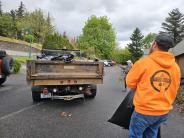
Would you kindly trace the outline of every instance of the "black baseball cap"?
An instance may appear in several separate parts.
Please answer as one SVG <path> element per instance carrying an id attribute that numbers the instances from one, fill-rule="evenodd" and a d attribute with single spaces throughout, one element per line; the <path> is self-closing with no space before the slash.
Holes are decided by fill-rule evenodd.
<path id="1" fill-rule="evenodd" d="M 155 39 L 156 43 L 161 47 L 168 49 L 174 47 L 174 43 L 173 38 L 170 34 L 166 33 L 161 33 L 157 35 Z"/>

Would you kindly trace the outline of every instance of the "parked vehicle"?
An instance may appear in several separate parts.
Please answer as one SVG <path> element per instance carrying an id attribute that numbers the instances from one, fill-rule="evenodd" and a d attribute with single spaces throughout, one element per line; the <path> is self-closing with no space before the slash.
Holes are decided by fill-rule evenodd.
<path id="1" fill-rule="evenodd" d="M 39 101 L 42 99 L 46 98 L 55 99 L 72 100 L 76 98 L 93 98 L 96 96 L 97 90 L 97 84 L 102 84 L 103 82 L 103 75 L 104 73 L 103 68 L 103 64 L 99 62 L 95 62 L 78 60 L 79 61 L 73 60 L 74 55 L 75 52 L 79 52 L 80 51 L 68 50 L 49 50 L 47 49 L 42 51 L 43 56 L 39 56 L 37 60 L 33 60 L 27 61 L 27 79 L 28 83 L 31 83 L 32 87 L 32 97 L 33 101 Z M 47 58 L 47 56 L 51 56 L 52 54 L 52 57 Z"/>
<path id="2" fill-rule="evenodd" d="M 114 66 L 116 64 L 116 62 L 112 60 L 113 61 L 111 61 Z"/>
<path id="3" fill-rule="evenodd" d="M 2 50 L 0 50 L 0 85 L 1 85 L 5 82 L 7 78 L 13 71 L 13 58 L 12 58 L 6 54 L 6 51 Z"/>
<path id="4" fill-rule="evenodd" d="M 104 65 L 105 66 L 109 66 L 107 67 L 113 66 L 113 64 L 111 60 L 105 60 L 103 61 Z"/>

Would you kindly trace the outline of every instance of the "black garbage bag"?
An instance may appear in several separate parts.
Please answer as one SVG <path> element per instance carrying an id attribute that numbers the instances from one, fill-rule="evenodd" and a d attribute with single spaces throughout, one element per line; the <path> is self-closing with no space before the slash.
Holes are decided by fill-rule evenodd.
<path id="1" fill-rule="evenodd" d="M 113 115 L 108 121 L 109 122 L 117 125 L 125 129 L 129 129 L 130 122 L 132 114 L 134 110 L 133 99 L 135 91 L 134 93 L 134 91 L 130 89 L 128 93 L 122 102 L 117 109 Z M 157 138 L 161 138 L 161 128 L 159 128 Z M 143 138 L 144 138 L 144 134 L 143 133 Z"/>
<path id="2" fill-rule="evenodd" d="M 117 109 L 113 115 L 108 121 L 109 122 L 117 125 L 124 128 L 125 129 L 129 129 L 129 126 L 132 114 L 134 110 L 133 102 L 134 92 L 133 90 L 130 90 L 127 95 Z"/>

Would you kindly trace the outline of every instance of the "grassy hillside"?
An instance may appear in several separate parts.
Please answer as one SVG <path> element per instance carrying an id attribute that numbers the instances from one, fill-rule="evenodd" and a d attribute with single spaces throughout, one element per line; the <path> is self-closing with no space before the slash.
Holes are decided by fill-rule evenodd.
<path id="1" fill-rule="evenodd" d="M 8 37 L 4 37 L 0 36 L 0 41 L 9 42 L 20 44 L 22 44 L 26 46 L 27 46 L 31 45 L 27 42 L 20 40 L 9 38 Z M 33 47 L 40 50 L 42 49 L 42 45 L 41 44 L 33 43 L 32 46 Z"/>

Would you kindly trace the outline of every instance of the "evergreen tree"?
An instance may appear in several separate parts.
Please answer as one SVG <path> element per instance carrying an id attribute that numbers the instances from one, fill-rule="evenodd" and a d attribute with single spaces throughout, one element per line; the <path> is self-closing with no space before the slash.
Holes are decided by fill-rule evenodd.
<path id="1" fill-rule="evenodd" d="M 63 37 L 66 38 L 67 36 L 65 30 L 63 33 Z"/>
<path id="2" fill-rule="evenodd" d="M 133 32 L 130 38 L 131 42 L 132 43 L 128 44 L 128 49 L 132 56 L 132 59 L 130 59 L 134 62 L 140 58 L 141 56 L 142 58 L 143 53 L 142 49 L 143 45 L 143 38 L 144 36 L 142 35 L 140 30 L 138 29 L 140 28 L 136 28 Z"/>
<path id="3" fill-rule="evenodd" d="M 12 26 L 13 24 L 12 28 L 13 30 L 12 31 L 15 38 L 17 38 L 17 32 L 16 19 L 16 14 L 14 10 L 12 10 L 11 9 L 10 14 L 12 18 Z"/>
<path id="4" fill-rule="evenodd" d="M 20 18 L 22 18 L 24 16 L 25 10 L 25 6 L 22 1 L 21 1 L 20 5 L 17 11 L 16 12 L 17 16 Z"/>
<path id="5" fill-rule="evenodd" d="M 46 20 L 48 25 L 52 24 L 51 23 L 51 19 L 50 14 L 48 11 L 47 19 Z"/>
<path id="6" fill-rule="evenodd" d="M 166 21 L 162 23 L 162 27 L 165 31 L 166 32 L 171 34 L 172 36 L 173 34 L 173 37 L 175 45 L 181 41 L 184 36 L 184 15 L 180 12 L 178 8 L 175 8 L 177 9 L 173 9 L 169 14 L 168 12 L 169 16 L 164 20 Z"/>
<path id="7" fill-rule="evenodd" d="M 54 28 L 51 21 L 50 13 L 48 13 L 46 20 L 46 25 L 47 33 L 45 34 L 52 34 L 54 32 Z"/>
<path id="8" fill-rule="evenodd" d="M 2 8 L 2 2 L 0 0 L 0 15 L 1 17 L 3 13 Z"/>

